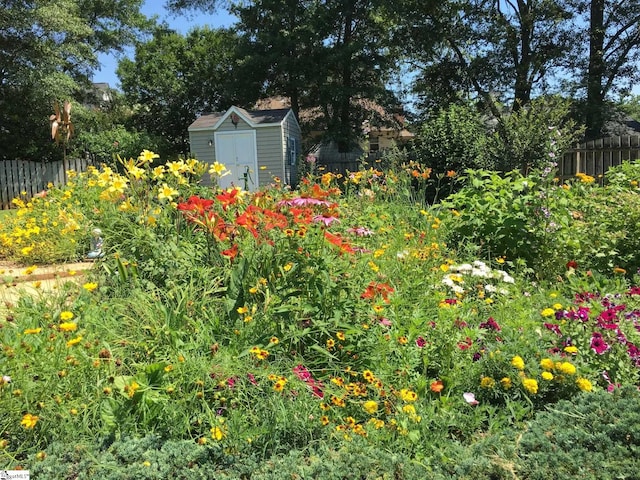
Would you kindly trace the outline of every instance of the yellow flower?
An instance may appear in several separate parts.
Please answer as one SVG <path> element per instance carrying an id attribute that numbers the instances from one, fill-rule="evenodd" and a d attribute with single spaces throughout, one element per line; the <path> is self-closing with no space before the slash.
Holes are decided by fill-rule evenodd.
<path id="1" fill-rule="evenodd" d="M 232 173 L 227 169 L 225 165 L 216 161 L 216 162 L 213 163 L 209 169 L 208 173 L 211 175 L 216 175 L 219 177 L 221 177 Z"/>
<path id="2" fill-rule="evenodd" d="M 286 272 L 290 271 L 292 269 L 293 265 L 294 264 L 290 262 L 285 265 L 284 264 L 283 270 Z"/>
<path id="3" fill-rule="evenodd" d="M 224 438 L 225 434 L 223 430 L 219 427 L 215 426 L 211 428 L 211 435 L 213 439 L 217 441 L 221 441 Z"/>
<path id="4" fill-rule="evenodd" d="M 559 362 L 556 364 L 556 368 L 561 372 L 568 375 L 572 375 L 576 373 L 576 367 L 572 364 L 568 362 Z"/>
<path id="5" fill-rule="evenodd" d="M 541 375 L 542 379 L 549 381 L 553 380 L 554 377 L 552 373 L 548 371 L 544 371 Z"/>
<path id="6" fill-rule="evenodd" d="M 507 390 L 511 388 L 512 386 L 512 382 L 510 378 L 508 377 L 503 377 L 500 381 L 501 384 L 504 389 Z"/>
<path id="7" fill-rule="evenodd" d="M 571 345 L 565 347 L 564 350 L 567 353 L 574 354 L 578 352 L 578 348 L 575 346 Z"/>
<path id="8" fill-rule="evenodd" d="M 37 328 L 29 329 L 25 329 L 24 332 L 25 335 L 34 334 L 38 334 L 43 329 L 39 327 Z"/>
<path id="9" fill-rule="evenodd" d="M 529 378 L 525 378 L 522 383 L 524 387 L 528 392 L 532 394 L 536 394 L 538 390 L 538 382 L 534 379 Z"/>
<path id="10" fill-rule="evenodd" d="M 145 163 L 152 163 L 154 159 L 159 158 L 159 155 L 154 153 L 154 152 L 144 149 L 139 156 L 138 159 L 140 161 L 144 164 Z"/>
<path id="11" fill-rule="evenodd" d="M 133 381 L 132 380 L 131 384 L 127 385 L 124 387 L 124 391 L 127 393 L 129 398 L 133 398 L 133 397 L 138 389 L 139 390 L 140 386 L 137 382 Z"/>
<path id="12" fill-rule="evenodd" d="M 512 359 L 511 364 L 513 367 L 519 370 L 524 370 L 525 366 L 524 361 L 521 356 L 514 356 Z"/>
<path id="13" fill-rule="evenodd" d="M 340 331 L 336 333 L 336 338 L 341 341 L 344 341 L 346 337 L 345 338 L 345 333 L 341 331 Z"/>
<path id="14" fill-rule="evenodd" d="M 169 186 L 165 183 L 163 183 L 159 190 L 158 197 L 159 200 L 165 200 L 172 201 L 174 197 L 175 197 L 179 194 L 178 190 L 174 189 L 174 188 Z"/>
<path id="15" fill-rule="evenodd" d="M 23 273 L 26 275 L 31 275 L 37 268 L 38 267 L 34 265 L 25 269 Z"/>
<path id="16" fill-rule="evenodd" d="M 249 310 L 248 307 L 244 306 L 242 307 L 238 307 L 237 309 L 237 313 L 240 314 L 244 314 L 248 313 Z"/>
<path id="17" fill-rule="evenodd" d="M 69 347 L 73 346 L 81 342 L 83 337 L 82 336 L 78 336 L 66 342 L 66 346 Z"/>
<path id="18" fill-rule="evenodd" d="M 545 358 L 540 361 L 540 365 L 544 370 L 548 370 L 549 371 L 554 369 L 555 365 L 552 359 L 546 358 Z"/>
<path id="19" fill-rule="evenodd" d="M 408 402 L 412 402 L 417 401 L 418 397 L 416 393 L 408 389 L 401 389 L 400 393 L 400 397 L 403 401 Z"/>
<path id="20" fill-rule="evenodd" d="M 483 388 L 493 388 L 495 385 L 495 381 L 493 378 L 489 377 L 483 376 L 480 382 L 480 386 Z"/>
<path id="21" fill-rule="evenodd" d="M 543 317 L 550 317 L 555 315 L 555 310 L 552 308 L 545 308 L 540 312 Z"/>
<path id="22" fill-rule="evenodd" d="M 91 292 L 98 288 L 98 284 L 94 282 L 88 282 L 83 285 L 83 289 L 84 289 L 89 292 Z"/>
<path id="23" fill-rule="evenodd" d="M 274 345 L 278 344 L 279 343 L 279 339 L 276 337 L 274 336 L 270 338 L 270 343 Z"/>
<path id="24" fill-rule="evenodd" d="M 77 324 L 73 322 L 64 322 L 59 325 L 60 330 L 65 332 L 69 332 L 77 330 Z"/>
<path id="25" fill-rule="evenodd" d="M 21 426 L 22 424 L 25 429 L 33 429 L 37 423 L 39 419 L 39 417 L 28 413 L 23 416 L 23 417 L 21 421 Z"/>
<path id="26" fill-rule="evenodd" d="M 286 386 L 287 380 L 283 378 L 281 378 L 277 380 L 274 385 L 273 388 L 275 391 L 279 392 L 283 391 L 285 384 Z"/>
<path id="27" fill-rule="evenodd" d="M 64 321 L 68 321 L 74 318 L 74 314 L 72 312 L 68 311 L 64 311 L 60 313 L 60 320 Z"/>
<path id="28" fill-rule="evenodd" d="M 575 381 L 578 387 L 581 391 L 591 392 L 593 388 L 592 384 L 588 379 L 584 378 L 579 378 Z"/>
<path id="29" fill-rule="evenodd" d="M 416 411 L 415 407 L 412 405 L 405 405 L 404 407 L 403 405 L 402 411 L 406 414 L 411 415 L 415 415 Z"/>
<path id="30" fill-rule="evenodd" d="M 378 410 L 378 404 L 376 401 L 370 400 L 363 403 L 363 408 L 367 413 L 372 415 L 373 414 Z"/>

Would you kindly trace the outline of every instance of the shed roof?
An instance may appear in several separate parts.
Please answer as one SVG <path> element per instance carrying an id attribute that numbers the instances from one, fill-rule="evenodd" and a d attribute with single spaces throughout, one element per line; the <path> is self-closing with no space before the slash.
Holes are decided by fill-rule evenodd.
<path id="1" fill-rule="evenodd" d="M 276 125 L 281 124 L 292 110 L 289 108 L 258 110 L 247 110 L 233 105 L 229 110 L 222 112 L 216 112 L 202 115 L 189 126 L 189 130 L 198 130 L 215 129 L 221 122 L 225 118 L 234 112 L 244 119 L 248 123 L 253 126 L 259 126 Z"/>

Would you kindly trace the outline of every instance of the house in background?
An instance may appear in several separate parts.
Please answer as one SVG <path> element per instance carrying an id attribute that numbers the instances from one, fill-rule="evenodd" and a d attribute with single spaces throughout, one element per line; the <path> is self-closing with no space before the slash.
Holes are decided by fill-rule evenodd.
<path id="1" fill-rule="evenodd" d="M 219 186 L 223 188 L 238 186 L 250 191 L 271 183 L 274 177 L 278 177 L 286 184 L 295 185 L 297 181 L 296 174 L 296 163 L 301 151 L 301 129 L 293 111 L 289 108 L 247 110 L 233 105 L 227 111 L 202 115 L 188 127 L 191 154 L 201 162 L 212 164 L 216 161 L 225 165 L 231 173 L 218 179 Z"/>

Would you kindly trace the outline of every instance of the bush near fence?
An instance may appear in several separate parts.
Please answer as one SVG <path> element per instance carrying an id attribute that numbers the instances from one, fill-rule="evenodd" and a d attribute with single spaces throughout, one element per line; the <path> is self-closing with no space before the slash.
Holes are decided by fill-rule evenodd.
<path id="1" fill-rule="evenodd" d="M 47 189 L 49 184 L 60 185 L 65 184 L 65 169 L 63 161 L 49 162 L 40 162 L 21 160 L 0 160 L 0 209 L 7 209 L 12 208 L 12 200 L 17 197 L 29 199 L 39 192 Z M 100 166 L 95 160 L 78 158 L 76 159 L 67 159 L 68 169 L 80 172 L 85 171 L 89 165 Z"/>

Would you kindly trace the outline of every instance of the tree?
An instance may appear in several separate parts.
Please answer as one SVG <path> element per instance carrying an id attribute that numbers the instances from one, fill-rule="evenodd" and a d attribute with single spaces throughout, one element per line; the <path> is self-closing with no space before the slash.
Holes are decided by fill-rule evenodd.
<path id="1" fill-rule="evenodd" d="M 2 154 L 3 158 L 47 158 L 57 153 L 50 143 L 48 119 L 55 101 L 74 100 L 88 88 L 90 75 L 97 64 L 98 53 L 122 48 L 139 35 L 142 30 L 148 26 L 148 21 L 139 11 L 143 0 L 7 0 L 0 8 L 0 141 L 3 145 Z"/>
<path id="2" fill-rule="evenodd" d="M 135 106 L 132 121 L 134 127 L 165 138 L 169 144 L 169 150 L 161 153 L 166 155 L 189 154 L 188 127 L 201 113 L 226 109 L 232 104 L 246 105 L 258 99 L 258 87 L 250 84 L 244 76 L 238 74 L 235 51 L 241 41 L 233 31 L 224 29 L 214 30 L 207 28 L 194 29 L 185 37 L 169 29 L 165 25 L 156 29 L 151 40 L 137 45 L 134 60 L 125 59 L 120 62 L 117 71 L 123 91 L 129 103 Z"/>
<path id="3" fill-rule="evenodd" d="M 307 106 L 321 107 L 323 124 L 329 138 L 337 141 L 341 151 L 347 151 L 360 131 L 361 123 L 372 112 L 363 107 L 363 99 L 392 105 L 396 102 L 386 87 L 390 70 L 396 67 L 390 39 L 392 8 L 386 0 L 258 0 L 246 3 L 232 3 L 230 10 L 239 17 L 238 29 L 244 36 L 249 47 L 243 54 L 246 70 L 256 83 L 263 83 L 265 95 L 279 94 L 289 97 L 295 111 Z M 195 10 L 213 11 L 223 5 L 217 0 L 172 0 L 166 3 L 176 11 Z"/>
<path id="4" fill-rule="evenodd" d="M 583 70 L 583 84 L 586 88 L 586 97 L 585 120 L 588 138 L 597 138 L 601 134 L 606 118 L 606 98 L 613 92 L 628 93 L 632 82 L 640 73 L 640 1 L 636 0 L 621 1 L 587 0 L 578 2 L 578 11 L 588 15 L 589 34 L 588 63 L 586 67 L 579 65 Z"/>
<path id="5" fill-rule="evenodd" d="M 406 52 L 422 70 L 423 81 L 417 86 L 436 83 L 441 88 L 445 84 L 446 98 L 464 100 L 472 96 L 479 97 L 498 118 L 501 113 L 495 107 L 495 101 L 509 105 L 516 111 L 530 102 L 534 91 L 542 93 L 547 90 L 551 74 L 562 67 L 566 53 L 572 45 L 571 12 L 568 0 L 488 0 L 428 2 L 409 0 L 402 3 L 405 18 L 409 19 L 400 31 L 402 36 L 407 38 Z"/>

